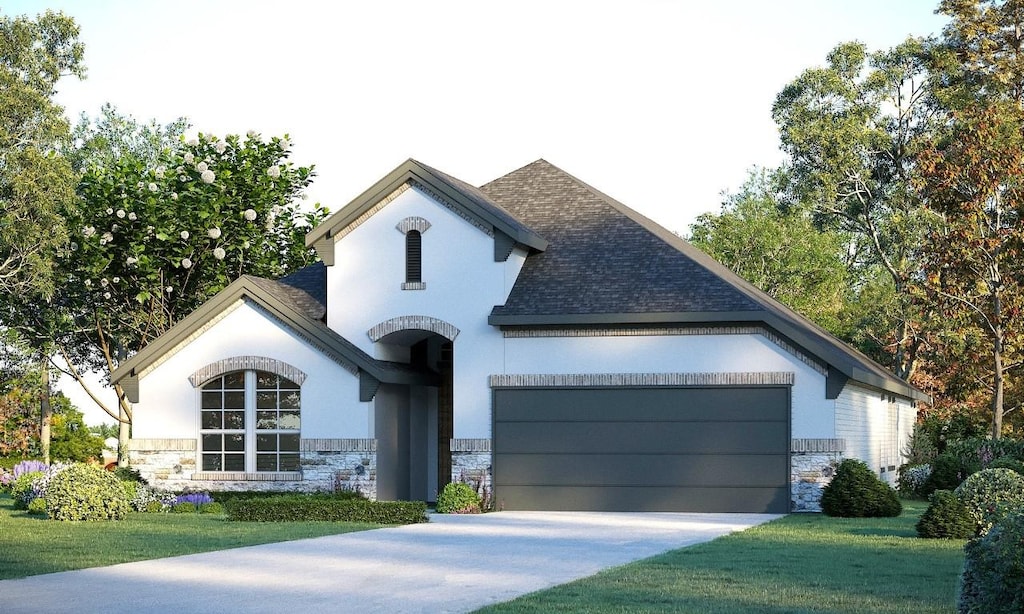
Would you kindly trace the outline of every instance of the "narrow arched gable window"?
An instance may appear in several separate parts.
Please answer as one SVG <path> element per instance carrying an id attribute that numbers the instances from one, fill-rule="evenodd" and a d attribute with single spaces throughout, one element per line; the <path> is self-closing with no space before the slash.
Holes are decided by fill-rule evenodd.
<path id="1" fill-rule="evenodd" d="M 422 236 L 420 232 L 416 230 L 411 230 L 406 233 L 406 284 L 422 283 Z"/>
<path id="2" fill-rule="evenodd" d="M 396 229 L 405 235 L 405 280 L 400 287 L 404 290 L 423 290 L 427 287 L 423 284 L 422 266 L 423 262 L 422 251 L 422 234 L 431 227 L 430 222 L 423 218 L 414 216 L 403 219 L 396 225 Z"/>

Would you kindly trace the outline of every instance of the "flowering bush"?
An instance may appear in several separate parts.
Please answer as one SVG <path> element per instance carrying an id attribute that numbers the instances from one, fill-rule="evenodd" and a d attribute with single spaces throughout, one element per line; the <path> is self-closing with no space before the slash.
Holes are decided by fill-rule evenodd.
<path id="1" fill-rule="evenodd" d="M 177 502 L 177 496 L 173 493 L 154 489 L 144 483 L 124 481 L 124 485 L 130 497 L 130 505 L 135 511 L 144 512 L 157 512 L 166 511 Z"/>
<path id="2" fill-rule="evenodd" d="M 976 524 L 976 535 L 985 535 L 993 525 L 1008 514 L 1018 511 L 1024 511 L 1024 477 L 1009 469 L 985 469 L 968 477 L 955 491 L 956 495 L 969 511 Z"/>
<path id="3" fill-rule="evenodd" d="M 208 503 L 212 503 L 214 500 L 207 492 L 199 492 L 197 493 L 187 493 L 180 495 L 178 495 L 175 502 L 178 504 L 188 502 L 197 506 Z"/>
<path id="4" fill-rule="evenodd" d="M 26 509 L 31 502 L 35 498 L 32 486 L 33 480 L 46 474 L 41 471 L 36 471 L 23 474 L 13 481 L 11 485 L 11 494 L 14 500 L 14 505 L 15 509 Z"/>
<path id="5" fill-rule="evenodd" d="M 907 496 L 912 496 L 919 497 L 924 495 L 924 488 L 926 483 L 932 472 L 932 468 L 930 464 L 923 464 L 900 467 L 898 487 L 899 492 Z"/>
<path id="6" fill-rule="evenodd" d="M 96 466 L 84 464 L 74 464 L 56 473 L 50 480 L 46 493 L 46 511 L 51 519 L 66 521 L 118 520 L 124 518 L 130 509 L 129 502 L 122 482 L 114 474 Z"/>

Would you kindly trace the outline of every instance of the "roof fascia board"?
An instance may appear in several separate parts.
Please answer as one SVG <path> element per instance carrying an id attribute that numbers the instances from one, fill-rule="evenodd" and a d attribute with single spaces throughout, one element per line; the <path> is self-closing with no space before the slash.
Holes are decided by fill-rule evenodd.
<path id="1" fill-rule="evenodd" d="M 518 243 L 537 251 L 544 251 L 549 243 L 538 235 L 511 226 L 482 207 L 458 188 L 412 159 L 405 162 L 365 191 L 328 219 L 305 235 L 305 244 L 307 248 L 325 246 L 323 239 L 331 238 L 341 229 L 352 223 L 361 215 L 403 184 L 411 180 L 418 182 L 430 188 L 485 224 L 506 234 Z"/>

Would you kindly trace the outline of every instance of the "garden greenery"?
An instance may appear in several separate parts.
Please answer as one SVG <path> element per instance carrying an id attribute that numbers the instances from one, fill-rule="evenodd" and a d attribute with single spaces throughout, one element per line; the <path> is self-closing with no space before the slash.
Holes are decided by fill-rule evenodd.
<path id="1" fill-rule="evenodd" d="M 984 535 L 999 520 L 1012 512 L 1024 510 L 1024 477 L 1010 469 L 985 469 L 968 477 L 954 492 L 968 510 L 976 524 L 975 529 L 977 535 Z"/>
<path id="2" fill-rule="evenodd" d="M 959 613 L 1018 614 L 1024 610 L 1024 521 L 1024 512 L 1017 512 L 1008 516 L 995 525 L 985 536 L 969 542 L 965 547 L 965 558 L 959 593 Z"/>
<path id="3" fill-rule="evenodd" d="M 902 506 L 895 491 L 887 484 L 881 481 L 867 466 L 864 462 L 854 459 L 845 459 L 840 464 L 833 479 L 823 490 L 821 505 L 825 515 L 843 517 L 896 517 L 902 512 Z"/>
<path id="4" fill-rule="evenodd" d="M 481 499 L 470 485 L 460 482 L 451 482 L 444 487 L 437 500 L 436 509 L 437 513 L 468 514 L 481 513 Z"/>

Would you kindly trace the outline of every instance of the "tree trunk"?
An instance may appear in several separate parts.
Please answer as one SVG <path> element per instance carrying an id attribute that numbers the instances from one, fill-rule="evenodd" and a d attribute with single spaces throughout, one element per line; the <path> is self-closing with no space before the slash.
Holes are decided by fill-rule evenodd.
<path id="1" fill-rule="evenodd" d="M 1004 409 L 1003 407 L 1004 385 L 1004 377 L 1001 353 L 1001 339 L 997 339 L 994 345 L 994 369 L 993 388 L 992 411 L 992 439 L 1000 439 L 1001 435 Z"/>
<path id="2" fill-rule="evenodd" d="M 40 443 L 43 460 L 47 465 L 51 462 L 50 453 L 52 410 L 50 395 L 50 374 L 48 357 L 44 355 L 40 359 L 41 375 L 40 406 L 41 416 Z"/>
<path id="3" fill-rule="evenodd" d="M 119 403 L 118 441 L 117 462 L 119 467 L 125 467 L 129 466 L 128 449 L 131 428 L 125 408 Z"/>

